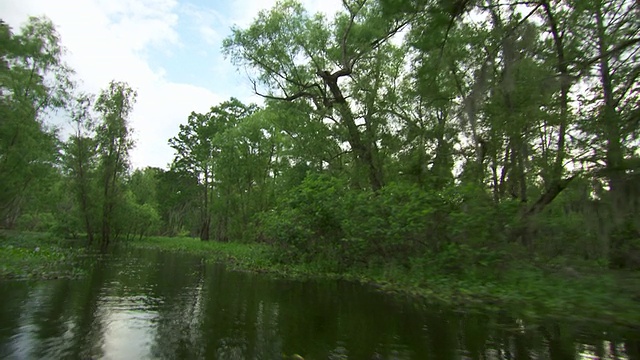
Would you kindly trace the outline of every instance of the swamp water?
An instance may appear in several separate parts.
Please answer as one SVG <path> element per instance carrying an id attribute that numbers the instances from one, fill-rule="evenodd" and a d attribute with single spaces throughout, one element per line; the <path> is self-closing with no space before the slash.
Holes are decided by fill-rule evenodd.
<path id="1" fill-rule="evenodd" d="M 76 280 L 16 281 L 0 282 L 0 359 L 356 359 L 552 359 L 603 358 L 640 359 L 640 334 L 601 325 L 584 325 L 550 321 L 528 324 L 506 315 L 502 316 L 460 313 L 450 309 L 415 306 L 412 302 L 378 292 L 370 287 L 343 281 L 298 281 L 276 280 L 264 275 L 229 271 L 221 265 L 207 264 L 197 257 L 153 251 L 124 250 L 96 261 L 88 261 L 86 278 Z"/>

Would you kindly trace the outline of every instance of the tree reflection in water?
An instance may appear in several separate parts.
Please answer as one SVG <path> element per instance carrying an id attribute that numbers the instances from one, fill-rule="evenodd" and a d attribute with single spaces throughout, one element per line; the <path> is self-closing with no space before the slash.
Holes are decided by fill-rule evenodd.
<path id="1" fill-rule="evenodd" d="M 198 258 L 158 252 L 124 252 L 97 262 L 89 268 L 86 279 L 30 282 L 0 282 L 0 358 L 143 358 L 166 359 L 189 358 L 232 359 L 289 359 L 302 357 L 307 359 L 547 359 L 593 358 L 608 359 L 639 359 L 639 333 L 625 329 L 617 329 L 613 326 L 549 321 L 529 324 L 514 317 L 458 313 L 450 309 L 435 307 L 419 308 L 411 302 L 385 295 L 365 286 L 341 281 L 297 281 L 275 280 L 262 275 L 227 271 L 220 265 L 206 264 Z"/>

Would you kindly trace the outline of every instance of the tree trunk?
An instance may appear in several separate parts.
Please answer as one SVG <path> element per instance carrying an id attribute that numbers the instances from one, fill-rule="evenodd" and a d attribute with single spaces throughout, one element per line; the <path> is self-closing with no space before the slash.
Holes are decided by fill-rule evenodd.
<path id="1" fill-rule="evenodd" d="M 78 162 L 78 168 L 77 177 L 80 193 L 80 205 L 85 224 L 85 230 L 87 233 L 87 237 L 88 245 L 92 245 L 94 238 L 94 233 L 89 211 L 89 198 L 88 181 L 84 166 L 84 163 L 88 161 L 89 156 L 85 154 L 85 145 L 80 133 L 78 133 L 77 136 Z"/>
<path id="2" fill-rule="evenodd" d="M 437 125 L 435 129 L 436 147 L 435 152 L 435 156 L 432 169 L 435 176 L 435 185 L 436 189 L 442 189 L 450 183 L 452 179 L 452 167 L 453 163 L 451 160 L 450 147 L 445 137 L 447 114 L 443 109 L 437 112 Z"/>
<path id="3" fill-rule="evenodd" d="M 564 51 L 563 37 L 560 32 L 557 26 L 557 22 L 552 11 L 548 0 L 542 0 L 541 3 L 545 11 L 549 25 L 554 41 L 556 51 L 557 63 L 557 70 L 560 76 L 560 122 L 558 131 L 557 150 L 556 157 L 553 165 L 551 177 L 551 183 L 559 180 L 562 178 L 564 167 L 566 130 L 569 110 L 568 104 L 569 100 L 569 93 L 571 85 L 569 73 Z"/>
<path id="4" fill-rule="evenodd" d="M 356 125 L 353 113 L 342 92 L 337 83 L 339 73 L 330 74 L 327 72 L 319 72 L 318 75 L 322 78 L 329 88 L 333 96 L 342 120 L 347 129 L 348 135 L 348 141 L 355 155 L 357 163 L 367 169 L 370 186 L 373 191 L 379 191 L 384 185 L 383 175 L 382 170 L 378 163 L 375 150 L 375 144 L 363 141 L 361 134 Z"/>
<path id="5" fill-rule="evenodd" d="M 575 175 L 568 178 L 552 183 L 547 189 L 538 199 L 535 203 L 530 206 L 527 210 L 522 212 L 520 219 L 520 226 L 513 231 L 511 233 L 509 237 L 512 241 L 520 241 L 526 246 L 531 246 L 531 240 L 530 236 L 531 230 L 531 219 L 535 216 L 543 211 L 569 184 L 576 176 Z"/>
<path id="6" fill-rule="evenodd" d="M 613 225 L 613 230 L 609 235 L 609 258 L 610 266 L 619 267 L 627 267 L 637 262 L 638 255 L 636 251 L 625 249 L 627 243 L 632 236 L 625 227 L 631 217 L 635 216 L 630 205 L 629 196 L 625 190 L 624 150 L 622 144 L 621 124 L 620 115 L 617 111 L 614 96 L 614 90 L 609 63 L 608 46 L 606 42 L 606 27 L 602 12 L 601 3 L 595 7 L 595 15 L 600 68 L 600 78 L 603 95 L 603 106 L 600 118 L 606 142 L 606 166 L 605 173 L 609 180 L 609 198 L 613 216 L 610 220 Z"/>
<path id="7" fill-rule="evenodd" d="M 102 225 L 101 242 L 103 247 L 106 247 L 108 244 L 110 239 L 111 227 L 110 221 L 111 213 L 111 208 L 110 204 L 112 200 L 111 198 L 112 194 L 110 194 L 110 184 L 109 177 L 110 179 L 110 174 L 105 173 L 104 189 L 103 194 L 104 198 L 102 220 Z"/>
<path id="8" fill-rule="evenodd" d="M 208 241 L 210 238 L 210 227 L 211 219 L 209 207 L 209 178 L 210 172 L 207 165 L 206 167 L 205 165 L 204 178 L 203 208 L 201 212 L 201 217 L 200 239 L 203 241 Z"/>
<path id="9" fill-rule="evenodd" d="M 621 197 L 619 193 L 622 187 L 624 171 L 622 166 L 624 158 L 621 140 L 619 116 L 615 108 L 615 104 L 611 76 L 608 59 L 605 55 L 607 51 L 605 28 L 601 7 L 598 4 L 595 15 L 597 28 L 598 48 L 600 59 L 600 80 L 602 85 L 603 97 L 604 102 L 601 117 L 601 123 L 603 124 L 606 141 L 606 166 L 609 179 L 609 186 L 615 202 L 621 201 Z"/>

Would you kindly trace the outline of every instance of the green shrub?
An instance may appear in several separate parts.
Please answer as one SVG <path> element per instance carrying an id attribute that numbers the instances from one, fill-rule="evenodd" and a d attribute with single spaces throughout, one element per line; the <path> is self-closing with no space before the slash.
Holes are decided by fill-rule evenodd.
<path id="1" fill-rule="evenodd" d="M 40 213 L 30 214 L 32 213 L 23 214 L 18 218 L 17 223 L 17 230 L 28 231 L 45 232 L 49 231 L 56 226 L 56 220 L 53 214 L 48 212 L 44 212 Z"/>
<path id="2" fill-rule="evenodd" d="M 448 268 L 454 263 L 463 266 L 489 262 L 483 252 L 490 246 L 503 243 L 507 219 L 512 218 L 518 207 L 509 202 L 496 205 L 484 194 L 478 194 L 474 188 L 464 189 L 455 186 L 443 191 L 427 191 L 414 184 L 391 183 L 376 193 L 370 190 L 350 189 L 343 179 L 314 175 L 305 178 L 300 185 L 284 195 L 276 208 L 260 215 L 261 235 L 265 240 L 279 246 L 279 261 L 290 262 L 319 260 L 336 263 L 339 268 L 377 264 L 396 264 L 411 268 L 411 258 L 419 258 L 426 255 L 438 257 L 437 266 L 454 272 L 459 270 Z"/>
<path id="3" fill-rule="evenodd" d="M 346 182 L 340 179 L 323 176 L 307 176 L 300 185 L 289 191 L 282 197 L 278 206 L 274 210 L 264 213 L 260 218 L 263 232 L 262 236 L 270 242 L 277 244 L 282 249 L 281 260 L 306 260 L 319 256 L 324 252 L 333 253 L 343 237 L 340 221 L 343 216 L 342 200 L 346 193 Z"/>

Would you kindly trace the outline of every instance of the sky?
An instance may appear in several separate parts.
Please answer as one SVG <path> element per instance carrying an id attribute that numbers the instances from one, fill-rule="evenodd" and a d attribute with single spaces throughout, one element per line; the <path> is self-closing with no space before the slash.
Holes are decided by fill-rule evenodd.
<path id="1" fill-rule="evenodd" d="M 130 119 L 137 147 L 131 152 L 131 163 L 136 168 L 153 166 L 166 168 L 175 155 L 167 140 L 178 134 L 179 124 L 185 123 L 191 111 L 205 113 L 210 108 L 234 96 L 245 103 L 262 101 L 253 92 L 250 82 L 244 70 L 235 68 L 221 52 L 222 40 L 231 34 L 231 26 L 246 28 L 261 10 L 271 8 L 276 0 L 4 0 L 0 0 L 0 15 L 16 32 L 29 16 L 45 16 L 52 20 L 67 51 L 64 60 L 75 70 L 80 90 L 96 94 L 112 80 L 127 82 L 138 94 L 137 101 Z M 309 12 L 324 12 L 330 19 L 341 7 L 341 0 L 300 0 Z M 57 119 L 63 135 L 71 130 L 70 125 L 63 119 Z"/>

